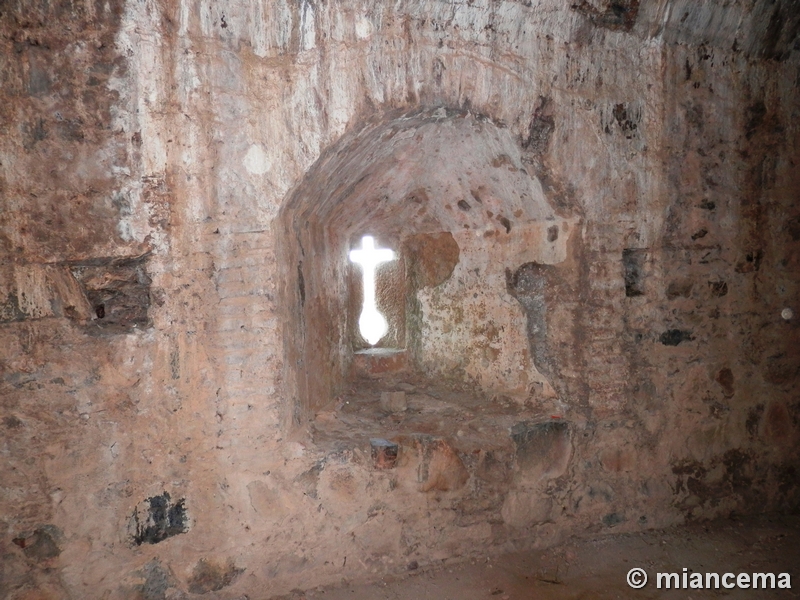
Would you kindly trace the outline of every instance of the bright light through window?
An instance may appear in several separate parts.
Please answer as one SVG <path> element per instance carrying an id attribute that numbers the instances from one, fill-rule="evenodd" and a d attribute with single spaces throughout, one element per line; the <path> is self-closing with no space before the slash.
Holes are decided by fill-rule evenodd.
<path id="1" fill-rule="evenodd" d="M 362 248 L 351 250 L 349 256 L 351 261 L 361 266 L 363 277 L 363 306 L 359 321 L 359 330 L 363 338 L 372 346 L 378 343 L 386 334 L 388 330 L 388 323 L 382 314 L 378 311 L 376 301 L 376 291 L 375 278 L 377 266 L 382 263 L 395 260 L 395 253 L 390 249 L 381 249 L 375 248 L 373 236 L 363 236 L 362 241 Z"/>

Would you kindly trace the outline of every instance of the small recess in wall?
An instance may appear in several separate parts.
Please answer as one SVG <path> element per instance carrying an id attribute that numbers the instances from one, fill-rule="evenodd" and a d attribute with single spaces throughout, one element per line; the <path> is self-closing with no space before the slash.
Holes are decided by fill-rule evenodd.
<path id="1" fill-rule="evenodd" d="M 626 297 L 634 297 L 644 295 L 644 284 L 643 280 L 647 250 L 638 248 L 625 248 L 622 253 L 623 271 Z"/>

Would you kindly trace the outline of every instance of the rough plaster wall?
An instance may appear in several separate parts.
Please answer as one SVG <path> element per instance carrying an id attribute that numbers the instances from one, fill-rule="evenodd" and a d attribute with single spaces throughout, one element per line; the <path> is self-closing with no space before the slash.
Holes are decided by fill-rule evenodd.
<path id="1" fill-rule="evenodd" d="M 0 479 L 2 589 L 5 596 L 162 597 L 215 590 L 221 598 L 269 593 L 404 567 L 407 559 L 431 561 L 514 539 L 538 544 L 573 531 L 644 527 L 738 511 L 797 508 L 797 320 L 781 322 L 778 309 L 797 301 L 798 75 L 796 2 L 775 2 L 773 12 L 738 1 L 722 9 L 706 3 L 644 2 L 631 23 L 613 16 L 603 2 L 582 12 L 557 2 L 381 5 L 376 3 L 182 2 L 172 5 L 138 1 L 120 5 L 73 4 L 38 10 L 10 3 L 2 12 L 2 243 L 4 264 L 52 263 L 68 269 L 92 259 L 135 258 L 149 251 L 150 299 L 147 329 L 94 336 L 92 312 L 18 311 L 2 327 L 2 428 Z M 570 448 L 560 448 L 547 475 L 516 475 L 514 494 L 470 516 L 457 494 L 429 494 L 370 470 L 357 452 L 323 460 L 303 439 L 288 441 L 281 428 L 282 347 L 271 222 L 284 197 L 323 150 L 363 115 L 418 103 L 468 107 L 508 126 L 527 146 L 551 197 L 582 216 L 581 245 L 545 289 L 554 385 L 573 407 Z M 132 545 L 128 525 L 138 505 L 165 492 L 186 502 L 188 531 L 154 545 Z M 643 296 L 625 297 L 623 249 L 643 249 Z M 32 294 L 79 297 L 72 283 Z M 784 22 L 770 42 L 761 23 Z"/>
<path id="2" fill-rule="evenodd" d="M 509 232 L 499 229 L 491 230 L 492 236 L 487 238 L 481 233 L 462 229 L 453 235 L 460 249 L 459 261 L 450 277 L 440 285 L 417 292 L 421 315 L 419 362 L 425 374 L 457 384 L 467 384 L 488 394 L 509 396 L 522 404 L 538 395 L 542 399 L 554 399 L 553 385 L 539 370 L 530 356 L 528 317 L 523 307 L 507 289 L 509 273 L 528 263 L 548 265 L 562 263 L 567 259 L 570 234 L 577 226 L 575 219 L 571 222 L 551 216 L 551 220 L 520 224 L 517 220 Z M 553 228 L 562 233 L 553 236 Z M 557 413 L 564 412 L 561 404 Z"/>

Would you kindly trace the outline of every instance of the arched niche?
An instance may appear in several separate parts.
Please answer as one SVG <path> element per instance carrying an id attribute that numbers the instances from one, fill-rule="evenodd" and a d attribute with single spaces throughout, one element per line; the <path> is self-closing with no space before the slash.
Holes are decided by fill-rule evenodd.
<path id="1" fill-rule="evenodd" d="M 468 111 L 435 108 L 383 115 L 347 133 L 319 158 L 279 211 L 276 234 L 282 281 L 281 296 L 285 318 L 286 391 L 290 418 L 296 425 L 333 400 L 354 376 L 354 361 L 365 345 L 355 332 L 359 278 L 347 255 L 364 234 L 373 235 L 378 244 L 399 251 L 399 260 L 379 271 L 380 281 L 391 290 L 378 291 L 383 309 L 395 313 L 383 352 L 400 354 L 397 363 L 421 376 L 443 381 L 456 380 L 489 392 L 523 393 L 530 383 L 544 379 L 531 361 L 524 310 L 507 290 L 508 273 L 527 263 L 555 264 L 565 260 L 576 221 L 558 215 L 546 198 L 539 180 L 524 169 L 519 146 L 510 131 Z"/>

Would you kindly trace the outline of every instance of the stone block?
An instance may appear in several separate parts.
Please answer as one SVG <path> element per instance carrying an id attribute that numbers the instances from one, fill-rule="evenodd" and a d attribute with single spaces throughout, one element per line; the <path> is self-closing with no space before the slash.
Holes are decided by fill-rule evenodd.
<path id="1" fill-rule="evenodd" d="M 400 446 L 400 457 L 398 461 L 398 469 L 415 478 L 418 490 L 423 492 L 438 491 L 455 491 L 461 489 L 469 479 L 469 473 L 457 452 L 446 439 L 424 434 L 413 434 L 397 440 Z"/>
<path id="2" fill-rule="evenodd" d="M 552 499 L 544 497 L 529 490 L 512 490 L 507 496 L 501 510 L 503 521 L 510 526 L 520 528 L 548 521 L 552 512 Z"/>
<path id="3" fill-rule="evenodd" d="M 572 451 L 569 426 L 566 421 L 554 419 L 542 422 L 522 422 L 515 425 L 511 430 L 511 436 L 516 448 L 516 463 L 519 471 L 517 479 L 529 483 L 534 483 L 542 479 L 551 479 L 563 475 L 566 471 Z"/>
<path id="4" fill-rule="evenodd" d="M 219 562 L 207 559 L 200 559 L 194 569 L 191 577 L 188 582 L 189 586 L 189 591 L 193 594 L 205 594 L 211 592 L 218 591 L 232 584 L 244 570 L 243 568 L 237 568 L 231 558 L 224 562 Z"/>
<path id="5" fill-rule="evenodd" d="M 60 542 L 63 538 L 63 534 L 60 529 L 53 525 L 45 525 L 31 532 L 26 532 L 13 539 L 13 543 L 23 549 L 24 554 L 30 559 L 37 561 L 44 561 L 58 557 L 61 553 Z"/>
<path id="6" fill-rule="evenodd" d="M 380 402 L 381 409 L 391 412 L 404 412 L 407 408 L 407 401 L 405 392 L 401 391 L 387 391 L 381 393 Z"/>
<path id="7" fill-rule="evenodd" d="M 398 455 L 399 448 L 397 444 L 382 438 L 372 438 L 370 441 L 372 458 L 374 467 L 378 469 L 391 469 L 395 467 Z"/>
<path id="8" fill-rule="evenodd" d="M 407 358 L 405 350 L 382 348 L 372 348 L 354 353 L 352 367 L 353 375 L 357 377 L 377 377 L 387 373 L 392 373 L 404 371 L 407 367 Z"/>
<path id="9" fill-rule="evenodd" d="M 635 466 L 635 450 L 629 447 L 621 448 L 608 448 L 601 452 L 599 458 L 601 464 L 605 470 L 613 472 L 627 472 L 632 470 Z"/>

